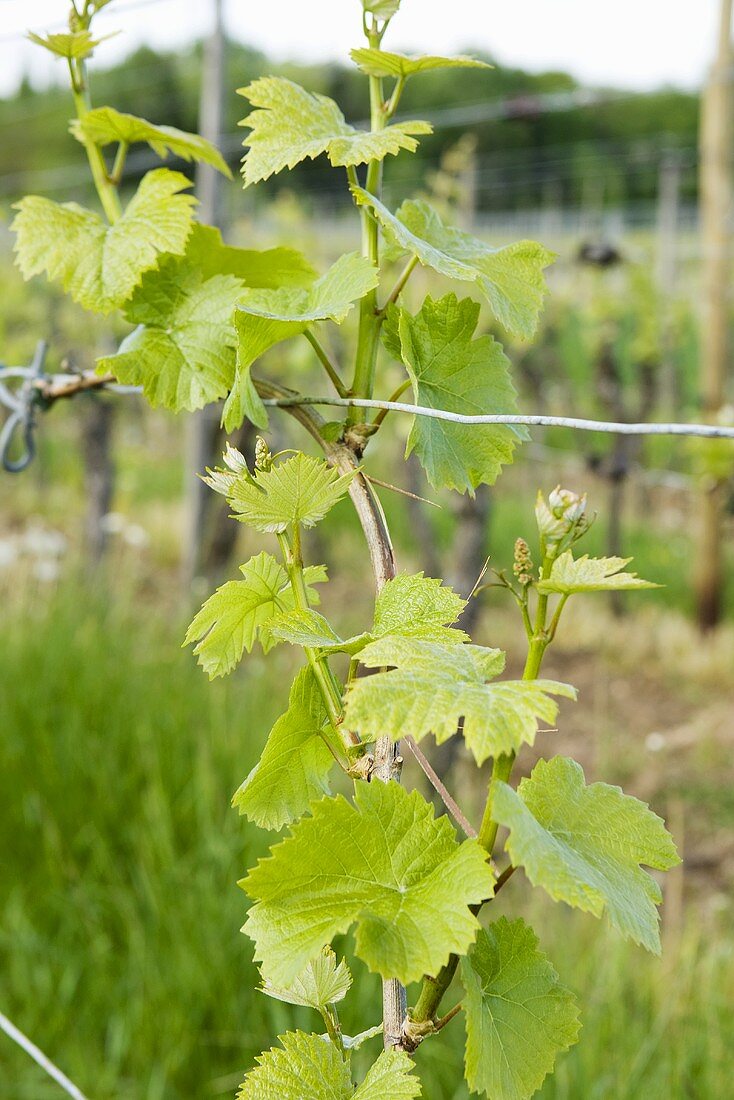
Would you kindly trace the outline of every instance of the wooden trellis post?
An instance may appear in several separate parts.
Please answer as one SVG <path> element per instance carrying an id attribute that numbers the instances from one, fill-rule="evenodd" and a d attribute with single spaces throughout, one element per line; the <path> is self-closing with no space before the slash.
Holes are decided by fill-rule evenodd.
<path id="1" fill-rule="evenodd" d="M 701 230 L 703 253 L 703 302 L 700 380 L 702 409 L 706 419 L 715 419 L 725 402 L 729 358 L 731 351 L 731 329 L 730 324 L 732 248 L 731 222 L 733 193 L 732 182 L 732 155 L 734 148 L 732 129 L 732 110 L 734 53 L 731 34 L 732 0 L 721 0 L 720 19 L 717 54 L 702 98 L 700 157 Z M 698 621 L 703 630 L 711 629 L 721 618 L 724 577 L 722 538 L 722 484 L 712 476 L 703 486 L 700 507 L 700 526 L 695 579 Z"/>

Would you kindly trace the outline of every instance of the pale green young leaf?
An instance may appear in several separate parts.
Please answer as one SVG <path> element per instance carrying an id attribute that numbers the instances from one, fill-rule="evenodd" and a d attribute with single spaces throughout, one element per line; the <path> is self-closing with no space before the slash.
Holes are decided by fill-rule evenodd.
<path id="1" fill-rule="evenodd" d="M 574 995 L 562 985 L 554 968 L 539 947 L 535 932 L 521 919 L 511 921 L 502 917 L 479 933 L 476 942 L 461 964 L 462 980 L 466 991 L 465 1012 L 467 1039 L 465 1057 L 466 1078 L 472 1092 L 484 1094 L 492 1100 L 529 1100 L 540 1087 L 545 1077 L 552 1072 L 557 1055 L 568 1049 L 577 1041 L 580 1025 Z"/>
<path id="2" fill-rule="evenodd" d="M 27 36 L 31 41 L 59 57 L 68 60 L 83 60 L 91 57 L 96 47 L 106 40 L 115 36 L 116 32 L 95 39 L 88 30 L 78 30 L 73 32 L 57 33 L 50 33 L 44 36 L 30 31 Z"/>
<path id="3" fill-rule="evenodd" d="M 367 1041 L 383 1033 L 383 1024 L 379 1023 L 353 1036 L 342 1033 L 342 1041 L 346 1050 L 350 1050 L 358 1049 Z"/>
<path id="4" fill-rule="evenodd" d="M 406 79 L 419 73 L 448 68 L 493 68 L 487 62 L 463 56 L 448 57 L 438 56 L 424 56 L 412 58 L 400 53 L 392 53 L 373 48 L 359 48 L 351 50 L 351 58 L 366 75 L 387 78 Z"/>
<path id="5" fill-rule="evenodd" d="M 328 97 L 311 93 L 287 79 L 276 77 L 263 77 L 238 90 L 256 108 L 240 124 L 251 129 L 244 143 L 249 149 L 242 161 L 245 186 L 264 180 L 286 168 L 292 168 L 305 159 L 314 159 L 325 152 L 333 166 L 351 166 L 382 159 L 389 154 L 397 154 L 402 148 L 414 152 L 418 143 L 414 135 L 430 133 L 432 128 L 428 123 L 413 121 L 390 125 L 376 132 L 360 130 L 348 124 L 336 103 Z"/>
<path id="6" fill-rule="evenodd" d="M 246 313 L 285 322 L 299 322 L 303 323 L 329 319 L 338 323 L 342 323 L 355 302 L 378 285 L 378 271 L 369 259 L 357 253 L 350 253 L 340 257 L 331 268 L 308 288 L 249 289 L 243 294 L 239 308 Z"/>
<path id="7" fill-rule="evenodd" d="M 252 380 L 251 369 L 256 360 L 272 347 L 303 332 L 307 326 L 303 323 L 277 320 L 249 314 L 237 309 L 235 315 L 235 324 L 237 335 L 237 346 L 235 375 L 231 391 L 225 402 L 222 417 L 222 422 L 227 432 L 231 432 L 240 426 L 245 418 L 249 420 L 257 427 L 264 429 L 268 427 L 268 414 Z"/>
<path id="8" fill-rule="evenodd" d="M 277 985 L 288 984 L 334 935 L 346 933 L 356 921 L 355 951 L 371 970 L 406 983 L 417 980 L 423 973 L 436 973 L 451 952 L 464 953 L 474 939 L 479 924 L 468 908 L 491 895 L 494 879 L 484 852 L 474 839 L 459 845 L 447 818 L 434 819 L 432 806 L 416 791 L 408 792 L 397 783 L 357 783 L 354 806 L 341 797 L 323 799 L 312 806 L 312 816 L 293 825 L 291 836 L 273 848 L 240 884 L 254 901 L 243 930 L 256 942 L 256 957 L 262 964 L 264 976 Z"/>
<path id="9" fill-rule="evenodd" d="M 210 679 L 227 674 L 236 666 L 245 651 L 250 652 L 263 626 L 276 615 L 293 607 L 293 597 L 285 570 L 269 553 L 261 552 L 239 568 L 244 579 L 226 582 L 206 601 L 189 626 L 183 645 L 197 643 L 194 651 L 202 667 Z M 307 571 L 306 579 L 309 585 L 327 580 L 323 566 Z M 318 594 L 309 588 L 310 602 L 318 602 Z"/>
<path id="10" fill-rule="evenodd" d="M 227 497 L 235 484 L 241 479 L 256 485 L 254 477 L 250 472 L 246 458 L 238 449 L 227 442 L 223 456 L 224 467 L 211 469 L 207 468 L 207 478 L 202 478 L 208 486 L 221 495 Z"/>
<path id="11" fill-rule="evenodd" d="M 661 819 L 644 803 L 623 793 L 618 787 L 597 782 L 586 787 L 582 767 L 571 759 L 556 757 L 549 761 L 539 761 L 529 779 L 522 779 L 517 792 L 503 782 L 493 785 L 493 820 L 511 830 L 506 848 L 514 865 L 523 867 L 532 884 L 544 887 L 551 897 L 600 917 L 605 911 L 609 921 L 621 934 L 658 955 L 660 951 L 657 906 L 663 900 L 659 886 L 641 865 L 665 871 L 679 862 L 675 846 Z"/>
<path id="12" fill-rule="evenodd" d="M 257 1066 L 247 1074 L 237 1093 L 237 1100 L 352 1100 L 354 1093 L 349 1067 L 334 1045 L 317 1035 L 297 1031 L 279 1036 L 280 1047 L 274 1047 L 257 1057 Z"/>
<path id="13" fill-rule="evenodd" d="M 498 321 L 511 332 L 523 338 L 530 338 L 535 332 L 546 289 L 543 270 L 555 256 L 536 242 L 523 241 L 499 248 L 493 248 L 462 230 L 445 224 L 437 212 L 422 200 L 407 200 L 394 215 L 376 198 L 360 187 L 353 187 L 352 192 L 358 204 L 368 206 L 389 235 L 400 247 L 416 256 L 421 263 L 450 278 L 474 283 L 484 293 Z"/>
<path id="14" fill-rule="evenodd" d="M 379 19 L 390 19 L 396 14 L 400 6 L 401 0 L 362 0 L 363 8 L 366 13 L 370 13 L 374 15 Z"/>
<path id="15" fill-rule="evenodd" d="M 45 272 L 52 281 L 59 281 L 74 300 L 86 308 L 103 314 L 121 306 L 130 298 L 144 273 L 155 266 L 163 253 L 183 254 L 192 224 L 194 197 L 179 193 L 192 185 L 184 175 L 164 169 L 158 169 L 146 174 L 119 220 L 110 226 L 97 214 L 73 203 L 60 204 L 38 196 L 27 196 L 16 205 L 17 213 L 12 226 L 16 234 L 15 248 L 18 264 L 25 278 Z"/>
<path id="16" fill-rule="evenodd" d="M 348 1062 L 343 1059 L 334 1045 L 323 1037 L 298 1031 L 279 1036 L 280 1048 L 274 1048 L 257 1057 L 258 1065 L 246 1077 L 237 1094 L 237 1100 L 414 1100 L 421 1095 L 421 1083 L 411 1072 L 413 1064 L 405 1053 L 396 1051 L 383 1051 L 370 1069 L 362 1085 L 354 1090 Z"/>
<path id="17" fill-rule="evenodd" d="M 288 710 L 275 722 L 259 761 L 233 797 L 233 806 L 264 829 L 278 829 L 297 818 L 308 809 L 310 803 L 329 791 L 329 774 L 334 763 L 333 755 L 321 735 L 327 715 L 321 694 L 312 671 L 309 666 L 300 671 L 291 689 Z"/>
<path id="18" fill-rule="evenodd" d="M 469 636 L 453 626 L 461 616 L 467 602 L 440 580 L 426 577 L 421 572 L 416 574 L 401 573 L 384 585 L 376 599 L 373 625 L 371 633 L 374 640 L 392 634 L 451 644 L 467 641 Z"/>
<path id="19" fill-rule="evenodd" d="M 539 592 L 569 595 L 575 593 L 614 590 L 647 589 L 661 587 L 655 583 L 644 580 L 633 573 L 626 572 L 625 568 L 632 559 L 615 557 L 601 558 L 591 558 L 587 555 L 574 559 L 570 550 L 561 554 L 554 562 L 549 577 L 540 580 L 537 585 Z"/>
<path id="20" fill-rule="evenodd" d="M 335 953 L 330 946 L 326 946 L 318 956 L 312 960 L 289 986 L 280 988 L 265 981 L 261 990 L 271 997 L 290 1004 L 318 1009 L 339 1002 L 344 999 L 352 984 L 352 978 L 349 968 L 344 960 L 338 963 Z"/>
<path id="21" fill-rule="evenodd" d="M 504 656 L 501 652 L 472 645 L 445 645 L 391 635 L 367 646 L 360 654 L 360 661 L 369 667 L 395 666 L 393 670 L 353 680 L 347 695 L 345 721 L 365 742 L 387 734 L 397 740 L 410 734 L 418 741 L 431 732 L 439 744 L 457 733 L 461 720 L 463 738 L 479 765 L 490 756 L 516 752 L 523 743 L 533 744 L 539 723 L 553 724 L 559 707 L 552 695 L 575 699 L 575 690 L 568 685 L 544 680 L 486 682 L 503 670 Z"/>
<path id="22" fill-rule="evenodd" d="M 393 1049 L 383 1050 L 370 1068 L 364 1080 L 354 1094 L 352 1100 L 405 1100 L 414 1100 L 422 1095 L 422 1088 L 419 1079 L 412 1073 L 413 1063 L 405 1053 Z"/>
<path id="23" fill-rule="evenodd" d="M 242 292 L 242 282 L 230 275 L 219 275 L 206 279 L 186 261 L 172 256 L 163 261 L 157 270 L 147 273 L 125 309 L 126 319 L 138 327 L 123 340 L 116 354 L 98 360 L 98 370 L 102 373 L 112 372 L 121 383 L 141 384 L 151 406 L 161 405 L 174 411 L 195 410 L 224 396 L 233 384 L 235 369 L 235 331 L 233 322 L 236 304 Z"/>
<path id="24" fill-rule="evenodd" d="M 220 230 L 213 226 L 195 225 L 186 247 L 186 259 L 201 271 L 204 279 L 219 274 L 233 275 L 242 281 L 245 286 L 255 288 L 310 287 L 317 277 L 317 273 L 308 260 L 298 251 L 289 247 L 278 247 L 261 251 L 230 246 L 223 242 Z"/>
<path id="25" fill-rule="evenodd" d="M 184 160 L 206 163 L 231 179 L 232 174 L 218 149 L 209 141 L 197 134 L 186 132 L 173 127 L 155 124 L 134 115 L 120 112 L 111 107 L 99 107 L 91 110 L 72 122 L 70 128 L 74 136 L 81 142 L 89 141 L 101 147 L 114 143 L 128 144 L 147 143 L 162 160 L 170 153 Z"/>
<path id="26" fill-rule="evenodd" d="M 402 363 L 402 349 L 399 328 L 402 309 L 394 303 L 389 303 L 380 334 L 382 343 L 389 355 L 399 363 Z"/>
<path id="27" fill-rule="evenodd" d="M 336 633 L 324 616 L 310 609 L 296 609 L 277 616 L 268 624 L 267 630 L 270 637 L 296 645 L 317 649 L 341 650 L 345 643 Z"/>
<path id="28" fill-rule="evenodd" d="M 359 653 L 371 642 L 388 635 L 395 635 L 448 644 L 459 644 L 469 640 L 468 635 L 451 625 L 457 621 L 467 602 L 439 580 L 425 577 L 422 572 L 414 575 L 402 573 L 384 585 L 376 599 L 372 630 L 346 639 L 340 638 L 323 616 L 311 610 L 303 611 L 295 610 L 276 617 L 270 622 L 267 628 L 274 638 L 295 644 L 332 652 Z"/>
<path id="29" fill-rule="evenodd" d="M 263 532 L 283 533 L 290 524 L 300 524 L 306 527 L 314 527 L 346 493 L 354 476 L 353 471 L 341 475 L 325 461 L 300 453 L 273 466 L 270 470 L 257 472 L 254 478 L 235 475 L 229 480 L 226 495 L 237 519 Z M 221 481 L 210 477 L 207 482 L 220 492 Z"/>
<path id="30" fill-rule="evenodd" d="M 465 414 L 511 413 L 517 411 L 516 392 L 510 378 L 509 363 L 500 345 L 488 335 L 473 339 L 479 317 L 479 305 L 470 299 L 459 300 L 450 293 L 437 301 L 428 296 L 416 316 L 401 310 L 398 326 L 403 361 L 410 376 L 416 403 L 421 406 Z M 511 463 L 517 440 L 527 437 L 524 431 L 501 425 L 461 425 L 418 415 L 413 420 L 405 454 L 415 451 L 431 484 L 473 494 L 479 484 L 494 484 L 504 463 Z"/>

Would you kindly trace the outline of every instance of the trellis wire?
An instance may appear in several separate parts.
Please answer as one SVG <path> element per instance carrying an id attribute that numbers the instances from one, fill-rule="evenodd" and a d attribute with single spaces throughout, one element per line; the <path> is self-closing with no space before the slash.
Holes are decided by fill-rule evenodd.
<path id="1" fill-rule="evenodd" d="M 625 435 L 663 435 L 729 439 L 734 440 L 734 426 L 712 425 L 684 423 L 638 423 L 612 422 L 573 417 L 538 414 L 490 414 L 468 415 L 396 401 L 345 397 L 292 397 L 264 399 L 264 405 L 286 408 L 304 405 L 317 405 L 364 408 L 398 412 L 421 416 L 466 426 L 496 425 L 521 426 L 563 427 L 583 431 Z"/>
<path id="2" fill-rule="evenodd" d="M 13 1041 L 18 1045 L 54 1080 L 75 1100 L 88 1100 L 85 1096 L 53 1062 L 22 1032 L 0 1011 L 0 1029 Z"/>
<path id="3" fill-rule="evenodd" d="M 45 375 L 44 370 L 46 345 L 40 341 L 30 366 L 0 367 L 0 403 L 10 411 L 0 433 L 0 464 L 7 472 L 16 473 L 26 469 L 35 455 L 35 413 L 57 400 L 88 391 L 104 390 L 120 394 L 139 394 L 143 387 L 117 384 L 112 377 L 100 377 L 94 373 Z M 627 423 L 540 414 L 462 414 L 398 401 L 332 396 L 303 396 L 295 395 L 264 399 L 264 405 L 283 408 L 306 406 L 354 407 L 415 415 L 465 426 L 480 426 L 484 425 L 560 427 L 589 432 L 643 436 L 662 435 L 734 440 L 734 426 L 687 423 Z M 18 431 L 22 434 L 24 449 L 17 459 L 10 458 L 13 442 Z M 10 389 L 3 383 L 13 379 L 21 380 L 18 389 Z"/>

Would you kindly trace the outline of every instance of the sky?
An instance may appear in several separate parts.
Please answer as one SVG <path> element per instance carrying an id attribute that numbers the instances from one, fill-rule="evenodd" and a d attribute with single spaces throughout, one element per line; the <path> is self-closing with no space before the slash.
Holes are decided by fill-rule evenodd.
<path id="1" fill-rule="evenodd" d="M 472 48 L 487 51 L 505 63 L 537 71 L 547 69 L 565 69 L 586 83 L 644 90 L 667 84 L 693 89 L 701 83 L 714 48 L 719 0 L 403 0 L 403 9 L 393 21 L 383 46 L 412 52 L 452 53 Z M 351 46 L 361 44 L 360 2 L 352 0 L 223 0 L 229 33 L 281 59 L 345 59 Z M 213 0 L 115 0 L 98 18 L 99 33 L 120 29 L 123 33 L 99 49 L 97 64 L 110 64 L 141 43 L 173 49 L 205 34 Z M 68 0 L 0 0 L 0 95 L 11 95 L 25 72 L 40 85 L 62 76 L 61 66 L 22 37 L 25 30 L 60 29 L 68 8 Z"/>

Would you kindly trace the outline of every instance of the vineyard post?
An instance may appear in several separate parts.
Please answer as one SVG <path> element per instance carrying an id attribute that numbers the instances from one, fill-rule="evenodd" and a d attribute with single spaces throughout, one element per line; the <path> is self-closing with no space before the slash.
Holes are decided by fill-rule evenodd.
<path id="1" fill-rule="evenodd" d="M 732 342 L 730 326 L 732 259 L 732 233 L 731 222 L 734 205 L 734 191 L 732 184 L 734 141 L 734 52 L 732 48 L 732 0 L 721 0 L 717 52 L 702 98 L 700 153 L 701 236 L 703 255 L 703 299 L 700 382 L 702 408 L 705 419 L 716 420 L 725 402 Z M 716 475 L 704 476 L 701 493 L 695 582 L 698 622 L 703 631 L 709 630 L 720 621 L 723 606 L 724 570 L 722 539 L 723 483 Z"/>
<path id="2" fill-rule="evenodd" d="M 185 531 L 183 541 L 183 579 L 189 585 L 201 570 L 207 572 L 207 551 L 209 522 L 216 506 L 205 486 L 192 472 L 204 469 L 215 460 L 218 442 L 221 437 L 218 408 L 214 405 L 207 405 L 202 409 L 194 411 L 186 426 L 186 442 L 184 464 Z M 211 7 L 211 28 L 203 47 L 199 109 L 199 129 L 202 136 L 218 148 L 222 138 L 226 49 L 226 35 L 223 0 L 207 0 Z M 196 171 L 196 191 L 199 202 L 199 217 L 206 224 L 220 227 L 222 211 L 221 176 L 210 164 L 198 163 Z"/>

